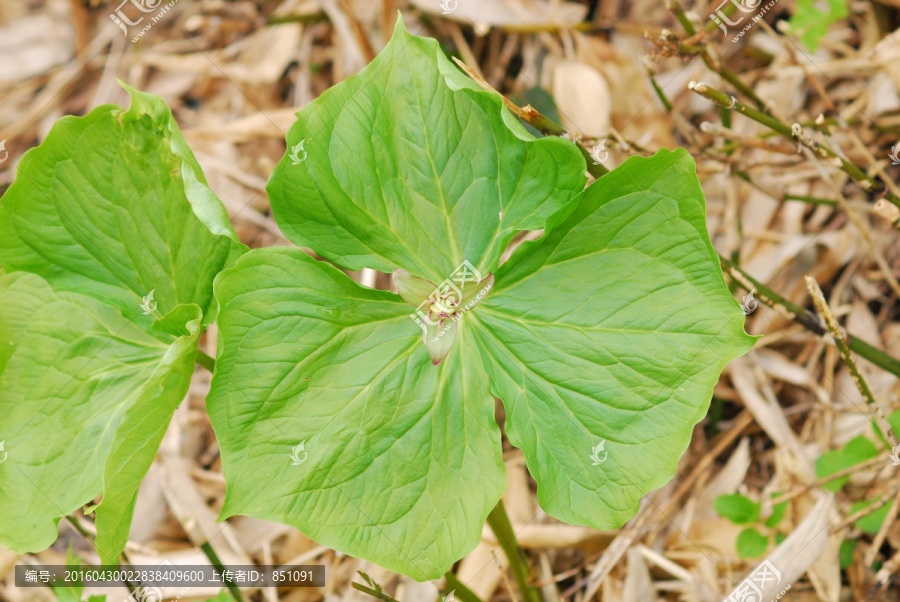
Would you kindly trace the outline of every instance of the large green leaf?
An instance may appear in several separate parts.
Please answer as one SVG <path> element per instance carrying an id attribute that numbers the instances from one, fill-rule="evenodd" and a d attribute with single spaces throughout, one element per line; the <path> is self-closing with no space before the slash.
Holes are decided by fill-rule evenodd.
<path id="1" fill-rule="evenodd" d="M 465 327 L 457 335 L 458 351 L 439 367 L 433 367 L 407 305 L 394 294 L 362 288 L 336 269 L 294 249 L 266 249 L 251 251 L 216 281 L 216 296 L 221 305 L 217 367 L 207 405 L 221 450 L 228 490 L 222 515 L 246 514 L 293 525 L 318 541 L 422 580 L 440 577 L 452 563 L 477 545 L 484 520 L 504 490 L 505 474 L 500 455 L 500 436 L 488 383 Z"/>
<path id="2" fill-rule="evenodd" d="M 389 273 L 397 267 L 439 283 L 466 259 L 486 273 L 494 270 L 504 248 L 517 230 L 542 228 L 545 220 L 582 190 L 585 180 L 583 158 L 574 146 L 558 138 L 533 139 L 513 118 L 498 95 L 478 89 L 445 56 L 436 41 L 410 36 L 399 20 L 390 43 L 362 73 L 334 87 L 303 109 L 286 137 L 289 149 L 298 149 L 282 159 L 267 187 L 276 219 L 285 235 L 298 245 L 311 247 L 333 262 L 351 269 L 370 267 Z"/>
<path id="3" fill-rule="evenodd" d="M 606 528 L 617 528 L 635 514 L 640 497 L 669 480 L 725 364 L 753 344 L 743 330 L 744 314 L 727 289 L 706 231 L 704 202 L 691 158 L 683 151 L 630 160 L 582 193 L 584 163 L 573 146 L 557 139 L 530 140 L 494 95 L 477 90 L 444 58 L 434 42 L 410 37 L 399 24 L 387 49 L 359 76 L 335 87 L 301 112 L 288 137 L 289 152 L 268 185 L 276 219 L 292 240 L 345 267 L 393 270 L 406 306 L 396 295 L 360 288 L 342 273 L 295 250 L 253 251 L 217 279 L 216 295 L 221 307 L 219 360 L 207 405 L 220 443 L 228 490 L 223 516 L 243 513 L 296 525 L 318 541 L 420 579 L 434 578 L 474 546 L 488 510 L 500 497 L 503 482 L 492 395 L 504 400 L 508 439 L 523 450 L 545 510 L 564 520 Z M 544 239 L 522 245 L 498 271 L 499 258 L 515 230 L 546 228 Z M 477 289 L 460 290 L 473 267 Z M 432 367 L 417 322 L 431 339 Z"/>
<path id="4" fill-rule="evenodd" d="M 217 313 L 211 287 L 216 274 L 243 253 L 223 206 L 207 186 L 167 107 L 159 98 L 126 88 L 133 98 L 130 110 L 103 105 L 84 117 L 65 117 L 54 125 L 43 144 L 24 155 L 14 184 L 0 200 L 0 265 L 5 270 L 0 331 L 0 416 L 0 440 L 5 440 L 11 462 L 0 466 L 0 543 L 22 552 L 41 550 L 54 540 L 56 520 L 103 493 L 97 512 L 97 547 L 105 561 L 114 562 L 127 540 L 137 490 L 174 411 L 186 393 L 193 370 L 199 332 Z"/>
<path id="5" fill-rule="evenodd" d="M 37 275 L 20 273 L 0 276 L 0 414 L 3 418 L 0 434 L 9 457 L 0 466 L 0 544 L 20 552 L 43 550 L 56 539 L 58 519 L 94 499 L 104 488 L 104 468 L 108 460 L 122 466 L 129 456 L 121 447 L 141 445 L 152 430 L 138 427 L 130 415 L 136 406 L 158 405 L 169 408 L 168 414 L 160 417 L 160 428 L 164 429 L 176 404 L 185 396 L 193 369 L 200 312 L 188 326 L 192 333 L 165 342 L 145 331 L 113 308 L 77 293 L 57 293 Z M 146 467 L 127 465 L 124 469 L 138 474 L 130 489 L 116 488 L 117 495 L 133 496 Z M 121 517 L 126 535 L 131 515 Z"/>
<path id="6" fill-rule="evenodd" d="M 544 239 L 522 245 L 496 275 L 496 288 L 472 314 L 472 331 L 491 379 L 491 389 L 507 408 L 506 432 L 511 442 L 523 450 L 529 470 L 538 482 L 538 497 L 543 509 L 562 520 L 607 529 L 618 528 L 635 514 L 641 497 L 671 479 L 695 425 L 706 413 L 714 385 L 725 364 L 751 347 L 754 339 L 743 332 L 744 314 L 727 289 L 705 228 L 704 200 L 688 153 L 661 151 L 650 159 L 634 157 L 587 189 L 579 206 L 570 216 L 560 215 Z M 592 451 L 603 442 L 603 454 Z"/>
<path id="7" fill-rule="evenodd" d="M 67 290 L 82 293 L 114 306 L 146 326 L 181 303 L 196 303 L 204 311 L 204 325 L 213 321 L 215 314 L 211 282 L 220 269 L 233 263 L 244 247 L 238 241 L 222 204 L 207 187 L 202 172 L 177 129 L 168 107 L 157 97 L 127 88 L 133 97 L 130 111 L 113 105 L 100 106 L 85 117 L 63 117 L 54 126 L 44 143 L 26 153 L 20 164 L 15 182 L 0 200 L 0 267 L 9 272 L 25 271 L 41 275 L 56 291 Z M 140 300 L 152 290 L 157 307 L 153 317 L 144 316 Z"/>

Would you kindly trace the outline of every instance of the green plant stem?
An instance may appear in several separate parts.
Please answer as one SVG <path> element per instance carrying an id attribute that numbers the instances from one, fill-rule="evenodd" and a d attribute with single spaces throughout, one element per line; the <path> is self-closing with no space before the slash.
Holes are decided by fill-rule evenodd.
<path id="1" fill-rule="evenodd" d="M 865 379 L 861 373 L 851 353 L 844 334 L 833 313 L 828 305 L 818 284 L 814 278 L 806 275 L 805 279 L 808 291 L 815 306 L 823 318 L 839 352 L 857 387 L 867 403 L 878 412 L 878 406 L 870 389 Z M 874 431 L 887 449 L 892 448 L 877 421 L 873 418 L 871 422 Z"/>
<path id="2" fill-rule="evenodd" d="M 835 199 L 805 195 L 787 194 L 782 195 L 782 201 L 799 201 L 817 205 L 838 206 L 839 202 Z M 754 181 L 747 172 L 735 169 L 732 173 L 746 182 L 758 190 L 773 198 L 777 198 L 777 193 L 766 189 L 762 187 Z"/>
<path id="3" fill-rule="evenodd" d="M 383 593 L 358 583 L 354 581 L 351 581 L 351 586 L 355 589 L 362 592 L 367 594 L 375 598 L 384 602 L 399 602 L 399 601 Z"/>
<path id="4" fill-rule="evenodd" d="M 647 68 L 647 73 L 652 86 L 657 95 L 664 107 L 667 113 L 669 113 L 673 110 L 673 106 L 656 80 L 654 75 L 651 69 Z"/>
<path id="5" fill-rule="evenodd" d="M 225 568 L 217 554 L 208 541 L 207 541 L 200 545 L 201 549 L 213 565 L 216 570 L 220 572 L 224 582 L 225 580 L 224 574 Z M 226 583 L 227 588 L 237 602 L 243 602 L 243 598 L 239 588 L 237 586 L 232 580 L 228 580 Z"/>
<path id="6" fill-rule="evenodd" d="M 204 352 L 202 350 L 198 349 L 196 354 L 195 361 L 210 372 L 213 373 L 215 366 L 215 359 L 210 356 Z"/>
<path id="7" fill-rule="evenodd" d="M 501 499 L 487 517 L 488 524 L 494 533 L 508 560 L 522 597 L 525 602 L 541 602 L 538 592 L 529 586 L 529 568 L 516 541 L 516 537 L 502 501 Z"/>
<path id="8" fill-rule="evenodd" d="M 667 9 L 671 11 L 682 26 L 688 36 L 692 36 L 696 34 L 696 30 L 691 22 L 688 18 L 678 2 L 674 0 L 669 0 L 666 4 Z"/>
<path id="9" fill-rule="evenodd" d="M 825 198 L 802 195 L 789 194 L 785 194 L 783 198 L 787 201 L 800 201 L 812 204 L 823 205 L 838 206 L 838 200 Z"/>
<path id="10" fill-rule="evenodd" d="M 691 82 L 690 88 L 695 92 L 704 97 L 727 109 L 740 113 L 775 131 L 790 140 L 794 140 L 807 147 L 819 158 L 830 161 L 836 161 L 838 166 L 868 192 L 877 194 L 884 193 L 885 197 L 895 205 L 900 206 L 900 199 L 892 193 L 886 190 L 883 183 L 869 176 L 861 169 L 840 156 L 830 149 L 819 144 L 804 133 L 800 125 L 789 126 L 770 115 L 757 110 L 742 103 L 735 98 L 702 82 Z"/>
<path id="11" fill-rule="evenodd" d="M 752 88 L 743 82 L 736 74 L 714 60 L 705 45 L 681 44 L 679 49 L 690 54 L 699 54 L 708 68 L 717 73 L 732 85 L 741 93 L 752 100 L 759 109 L 766 111 L 765 103 L 755 92 Z M 689 37 L 696 36 L 696 30 L 693 24 L 687 17 L 680 5 L 674 0 L 670 0 L 666 5 L 673 13 Z M 722 10 L 727 15 L 735 9 L 732 2 Z M 710 20 L 706 27 L 707 32 L 713 31 L 717 25 Z"/>
<path id="12" fill-rule="evenodd" d="M 794 304 L 770 289 L 755 279 L 731 262 L 720 255 L 720 263 L 727 274 L 740 286 L 747 291 L 756 289 L 755 297 L 760 301 L 773 308 L 781 308 L 791 320 L 819 336 L 825 335 L 828 331 L 814 314 L 803 308 Z M 849 349 L 855 353 L 896 376 L 900 377 L 900 360 L 869 344 L 848 332 L 846 341 Z"/>
<path id="13" fill-rule="evenodd" d="M 446 586 L 446 591 L 454 591 L 454 596 L 463 602 L 482 602 L 479 596 L 473 592 L 457 578 L 455 574 L 449 572 L 445 574 Z"/>

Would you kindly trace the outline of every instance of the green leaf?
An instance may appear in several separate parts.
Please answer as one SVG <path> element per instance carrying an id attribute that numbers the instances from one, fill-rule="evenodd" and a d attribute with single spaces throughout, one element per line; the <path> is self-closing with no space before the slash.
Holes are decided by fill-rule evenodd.
<path id="1" fill-rule="evenodd" d="M 782 502 L 782 503 L 774 505 L 772 512 L 768 518 L 766 519 L 764 523 L 766 527 L 773 528 L 779 524 L 783 518 L 787 508 L 787 502 Z M 778 497 L 779 493 L 773 493 L 772 498 Z"/>
<path id="2" fill-rule="evenodd" d="M 16 273 L 0 275 L 0 382 L 0 413 L 3 417 L 2 434 L 8 459 L 0 465 L 0 544 L 22 553 L 46 549 L 57 538 L 56 522 L 106 490 L 120 499 L 132 497 L 148 463 L 139 451 L 147 444 L 144 439 L 167 425 L 171 412 L 187 392 L 194 364 L 197 324 L 193 335 L 165 341 L 151 335 L 114 309 L 82 294 L 54 292 L 44 280 L 33 274 Z M 135 414 L 156 405 L 169 408 L 168 416 L 157 416 L 162 423 L 150 425 Z M 119 516 L 126 536 L 131 517 L 130 512 Z"/>
<path id="3" fill-rule="evenodd" d="M 492 393 L 503 401 L 507 411 L 506 431 L 511 443 L 523 450 L 529 470 L 537 482 L 540 505 L 557 519 L 604 529 L 617 529 L 637 512 L 640 498 L 670 479 L 690 439 L 693 426 L 706 414 L 713 388 L 725 363 L 752 347 L 754 339 L 743 332 L 744 314 L 726 287 L 706 230 L 704 202 L 691 157 L 684 151 L 661 151 L 652 158 L 632 158 L 588 188 L 574 213 L 563 210 L 547 223 L 551 232 L 538 242 L 522 244 L 495 275 L 497 285 L 468 319 L 490 378 Z M 603 440 L 609 458 L 600 464 L 592 458 L 592 449 Z"/>
<path id="4" fill-rule="evenodd" d="M 50 586 L 58 602 L 81 602 L 84 587 L 81 579 L 76 579 L 70 582 L 65 586 L 52 585 L 62 581 L 61 576 L 57 576 Z M 67 550 L 66 559 L 66 568 L 71 569 L 76 569 L 83 564 L 81 558 L 75 555 L 70 542 Z"/>
<path id="5" fill-rule="evenodd" d="M 847 0 L 797 0 L 795 11 L 789 22 L 792 31 L 800 36 L 802 41 L 812 52 L 816 51 L 821 40 L 826 35 L 830 25 L 848 16 Z M 827 11 L 822 10 L 823 5 L 827 6 Z"/>
<path id="6" fill-rule="evenodd" d="M 891 413 L 887 418 L 887 420 L 890 425 L 893 432 L 896 437 L 900 438 L 900 409 Z"/>
<path id="7" fill-rule="evenodd" d="M 137 490 L 173 413 L 188 389 L 201 327 L 213 321 L 217 310 L 212 293 L 213 278 L 243 252 L 220 201 L 210 190 L 165 104 L 158 98 L 125 87 L 133 98 L 130 110 L 106 104 L 84 117 L 60 118 L 41 145 L 23 156 L 15 183 L 0 200 L 0 264 L 5 272 L 2 286 L 11 299 L 0 316 L 0 356 L 0 426 L 11 461 L 0 466 L 0 543 L 23 553 L 42 550 L 55 540 L 57 519 L 104 494 L 97 510 L 97 547 L 104 562 L 115 563 L 127 540 Z"/>
<path id="8" fill-rule="evenodd" d="M 197 304 L 204 311 L 204 325 L 213 322 L 215 313 L 211 282 L 222 268 L 232 264 L 245 247 L 238 242 L 223 206 L 206 185 L 202 172 L 183 140 L 168 108 L 159 98 L 126 88 L 133 97 L 130 111 L 113 105 L 100 106 L 85 117 L 64 117 L 55 123 L 43 144 L 23 155 L 15 182 L 0 200 L 0 266 L 7 272 L 24 271 L 41 275 L 55 290 L 81 293 L 118 308 L 123 314 L 147 326 L 180 303 Z M 141 306 L 142 298 L 153 291 L 156 310 L 146 316 Z"/>
<path id="9" fill-rule="evenodd" d="M 848 539 L 841 542 L 839 554 L 840 569 L 844 570 L 852 566 L 854 550 L 857 543 L 855 539 Z"/>
<path id="10" fill-rule="evenodd" d="M 358 75 L 346 80 L 303 108 L 287 137 L 289 152 L 280 162 L 267 187 L 273 210 L 282 232 L 296 245 L 314 248 L 321 256 L 350 269 L 369 267 L 388 273 L 399 267 L 438 284 L 466 259 L 483 273 L 493 272 L 506 245 L 518 231 L 542 229 L 547 218 L 581 192 L 585 182 L 585 163 L 575 145 L 556 137 L 535 140 L 505 108 L 499 95 L 479 89 L 446 58 L 435 40 L 410 36 L 399 19 L 389 45 Z"/>
<path id="11" fill-rule="evenodd" d="M 726 518 L 733 523 L 738 525 L 759 522 L 760 504 L 740 494 L 727 494 L 718 496 L 714 502 L 714 509 L 720 515 Z"/>
<path id="12" fill-rule="evenodd" d="M 603 529 L 618 528 L 636 513 L 640 498 L 670 479 L 695 425 L 706 413 L 713 387 L 725 364 L 751 347 L 754 339 L 743 332 L 744 313 L 728 291 L 706 230 L 704 202 L 691 158 L 682 150 L 632 159 L 582 192 L 585 164 L 574 146 L 558 139 L 532 140 L 494 94 L 479 90 L 444 58 L 435 42 L 409 36 L 399 23 L 389 46 L 362 74 L 333 88 L 303 110 L 288 136 L 289 151 L 268 185 L 275 218 L 289 239 L 346 268 L 397 269 L 402 296 L 416 308 L 432 282 L 439 288 L 467 261 L 481 274 L 494 274 L 495 289 L 453 326 L 454 348 L 432 347 L 436 368 L 419 342 L 418 313 L 395 295 L 361 288 L 340 272 L 295 250 L 253 251 L 217 279 L 215 295 L 221 307 L 219 353 L 208 408 L 220 444 L 228 489 L 222 517 L 243 513 L 296 526 L 317 541 L 420 579 L 435 578 L 477 543 L 484 519 L 504 488 L 493 396 L 504 401 L 508 439 L 523 450 L 543 508 L 558 518 Z M 543 240 L 521 245 L 498 271 L 499 257 L 517 230 L 545 228 Z"/>
<path id="13" fill-rule="evenodd" d="M 483 522 L 505 488 L 505 476 L 493 401 L 465 320 L 459 324 L 455 352 L 435 368 L 420 341 L 420 330 L 410 318 L 411 308 L 396 295 L 359 286 L 334 267 L 314 260 L 299 250 L 270 248 L 252 251 L 216 280 L 216 296 L 220 304 L 218 364 L 206 405 L 222 452 L 223 469 L 228 486 L 222 517 L 246 514 L 295 526 L 316 541 L 423 580 L 437 578 L 480 541 Z M 293 452 L 303 442 L 303 452 Z"/>
<path id="14" fill-rule="evenodd" d="M 879 455 L 878 449 L 874 443 L 864 436 L 860 435 L 847 442 L 844 447 L 824 453 L 816 462 L 816 477 L 820 479 L 854 466 Z M 837 492 L 849 481 L 850 476 L 844 476 L 824 484 L 823 488 L 828 491 Z"/>
<path id="15" fill-rule="evenodd" d="M 185 395 L 192 374 L 202 313 L 197 305 L 183 306 L 194 313 L 185 323 L 187 332 L 172 344 L 160 361 L 145 387 L 126 410 L 113 439 L 103 474 L 103 499 L 96 509 L 96 522 L 98 533 L 95 544 L 103 564 L 117 564 L 118 558 L 126 544 L 140 484 L 152 463 L 172 416 Z M 159 389 L 170 391 L 181 393 L 164 396 L 159 395 Z"/>
<path id="16" fill-rule="evenodd" d="M 741 558 L 756 558 L 764 554 L 768 548 L 769 540 L 766 536 L 760 533 L 754 527 L 748 527 L 740 532 L 737 538 L 736 545 L 738 553 Z"/>
<path id="17" fill-rule="evenodd" d="M 858 520 L 854 523 L 859 529 L 868 534 L 873 535 L 878 533 L 890 508 L 890 504 L 885 504 L 877 510 L 866 516 Z M 855 502 L 851 505 L 849 514 L 851 515 L 879 501 L 881 497 L 871 500 L 864 500 Z"/>

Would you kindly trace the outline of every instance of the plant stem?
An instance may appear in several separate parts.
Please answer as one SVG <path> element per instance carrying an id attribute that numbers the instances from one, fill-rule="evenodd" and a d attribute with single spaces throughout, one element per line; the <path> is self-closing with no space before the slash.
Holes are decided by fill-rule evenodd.
<path id="1" fill-rule="evenodd" d="M 200 545 L 201 549 L 216 569 L 222 576 L 224 582 L 226 577 L 224 576 L 225 568 L 217 554 L 208 541 L 207 541 Z M 243 598 L 239 589 L 233 581 L 229 579 L 226 583 L 228 589 L 236 601 L 237 602 L 243 602 Z"/>
<path id="2" fill-rule="evenodd" d="M 198 349 L 196 354 L 195 361 L 210 372 L 213 373 L 215 366 L 215 359 L 210 356 L 204 352 L 202 350 Z"/>
<path id="3" fill-rule="evenodd" d="M 384 602 L 400 602 L 397 600 L 387 595 L 382 592 L 377 591 L 354 581 L 351 581 L 351 586 L 355 589 L 362 592 L 367 594 L 375 598 Z"/>
<path id="4" fill-rule="evenodd" d="M 652 70 L 648 67 L 646 71 L 652 86 L 657 95 L 664 107 L 667 113 L 671 113 L 673 106 L 656 80 Z"/>
<path id="5" fill-rule="evenodd" d="M 767 114 L 752 108 L 742 103 L 735 98 L 704 83 L 692 81 L 689 86 L 691 90 L 721 106 L 727 109 L 736 111 L 775 131 L 790 140 L 795 140 L 812 151 L 819 158 L 832 162 L 839 167 L 852 178 L 866 191 L 875 194 L 883 193 L 888 200 L 895 205 L 900 206 L 900 199 L 885 188 L 883 183 L 869 176 L 861 169 L 848 161 L 830 149 L 817 143 L 807 134 L 803 130 L 802 126 L 796 123 L 790 126 Z"/>
<path id="6" fill-rule="evenodd" d="M 802 195 L 788 194 L 784 194 L 784 200 L 789 201 L 800 201 L 820 205 L 838 206 L 838 200 L 832 199 Z"/>
<path id="7" fill-rule="evenodd" d="M 454 592 L 455 597 L 459 598 L 463 602 L 482 602 L 482 600 L 464 584 L 452 573 L 449 572 L 445 574 L 446 584 L 446 590 Z"/>
<path id="8" fill-rule="evenodd" d="M 756 290 L 755 297 L 775 310 L 780 308 L 791 320 L 817 335 L 821 336 L 827 333 L 827 329 L 823 326 L 816 316 L 807 310 L 794 304 L 770 289 L 755 279 L 731 262 L 720 255 L 720 263 L 727 274 L 746 291 Z M 900 360 L 856 337 L 851 333 L 847 334 L 847 344 L 850 350 L 885 370 L 900 377 Z"/>
<path id="9" fill-rule="evenodd" d="M 805 276 L 806 285 L 814 305 L 822 316 L 845 364 L 848 368 L 858 389 L 868 404 L 875 409 L 876 415 L 880 418 L 880 410 L 868 385 L 860 371 L 851 353 L 844 334 L 833 313 L 828 305 L 818 284 L 812 276 Z M 889 450 L 891 446 L 877 420 L 874 416 L 870 421 L 875 433 L 885 446 Z"/>
<path id="10" fill-rule="evenodd" d="M 708 68 L 718 74 L 732 85 L 741 93 L 752 100 L 759 109 L 766 111 L 765 103 L 755 92 L 751 87 L 746 84 L 733 72 L 727 69 L 711 56 L 705 45 L 698 46 L 686 43 L 680 45 L 680 49 L 690 54 L 699 54 Z M 689 38 L 693 38 L 696 34 L 696 30 L 676 0 L 668 0 L 667 7 L 675 16 L 684 29 Z M 710 21 L 705 29 L 709 32 L 716 27 L 715 21 Z M 722 12 L 728 13 L 735 8 L 733 4 L 725 8 Z"/>
<path id="11" fill-rule="evenodd" d="M 515 534 L 501 499 L 487 517 L 488 524 L 494 533 L 510 563 L 511 568 L 523 599 L 526 602 L 541 602 L 538 592 L 529 586 L 529 569 L 516 540 Z"/>

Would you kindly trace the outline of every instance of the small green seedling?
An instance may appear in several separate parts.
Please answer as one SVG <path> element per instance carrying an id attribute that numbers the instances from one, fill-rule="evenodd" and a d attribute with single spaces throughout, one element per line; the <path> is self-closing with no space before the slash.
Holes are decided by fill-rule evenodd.
<path id="1" fill-rule="evenodd" d="M 783 518 L 787 508 L 787 502 L 782 502 L 773 506 L 770 514 L 764 521 L 761 517 L 762 505 L 743 495 L 735 493 L 718 496 L 714 502 L 714 508 L 716 512 L 736 525 L 757 525 L 748 526 L 739 533 L 736 543 L 736 548 L 741 558 L 756 558 L 763 555 L 769 548 L 770 542 L 777 546 L 786 537 L 775 529 Z M 776 498 L 779 494 L 773 493 L 771 497 Z"/>

